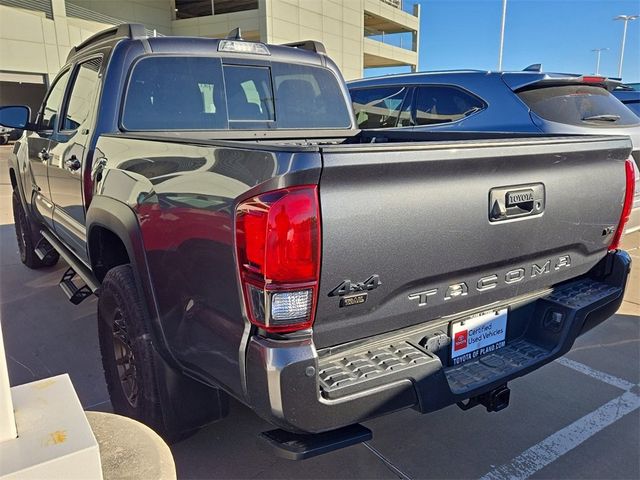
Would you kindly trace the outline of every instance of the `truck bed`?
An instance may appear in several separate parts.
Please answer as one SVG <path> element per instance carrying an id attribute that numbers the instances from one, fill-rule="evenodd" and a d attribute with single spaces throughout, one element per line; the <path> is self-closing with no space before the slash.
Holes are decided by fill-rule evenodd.
<path id="1" fill-rule="evenodd" d="M 159 322 L 170 347 L 190 374 L 242 394 L 243 371 L 241 350 L 248 337 L 248 324 L 243 318 L 234 249 L 234 215 L 236 204 L 257 193 L 293 185 L 318 184 L 321 213 L 322 257 L 313 338 L 315 348 L 324 349 L 429 322 L 434 322 L 553 286 L 589 271 L 606 253 L 611 233 L 619 221 L 625 186 L 624 162 L 632 148 L 627 137 L 542 136 L 515 136 L 511 134 L 425 134 L 408 136 L 405 132 L 327 132 L 312 137 L 289 132 L 240 134 L 233 131 L 214 136 L 211 132 L 131 133 L 100 136 L 93 162 L 106 159 L 106 172 L 96 187 L 96 195 L 126 198 L 139 217 L 152 287 L 157 293 Z M 489 195 L 492 189 L 532 184 L 544 185 L 544 210 L 536 215 L 495 222 L 490 221 Z M 366 302 L 340 307 L 341 297 L 328 294 L 346 280 L 359 284 L 376 274 L 382 285 L 367 292 Z M 187 315 L 180 306 L 187 299 L 198 299 L 199 309 Z M 485 288 L 481 293 L 477 288 L 479 280 Z"/>

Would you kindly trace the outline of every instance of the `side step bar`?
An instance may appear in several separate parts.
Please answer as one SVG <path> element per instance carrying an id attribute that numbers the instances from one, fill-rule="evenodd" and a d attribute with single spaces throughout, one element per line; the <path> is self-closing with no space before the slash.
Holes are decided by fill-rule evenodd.
<path id="1" fill-rule="evenodd" d="M 40 260 L 45 262 L 51 258 L 56 252 L 56 251 L 48 240 L 42 237 L 39 241 L 34 250 L 37 256 Z"/>
<path id="2" fill-rule="evenodd" d="M 64 273 L 60 282 L 60 287 L 71 302 L 76 305 L 80 303 L 98 290 L 100 286 L 99 282 L 95 278 L 89 268 L 77 259 L 57 238 L 47 231 L 41 230 L 41 235 L 48 243 L 48 245 L 43 242 L 39 243 L 36 252 L 37 256 L 50 254 L 50 249 L 55 249 L 65 261 L 69 264 L 69 268 Z M 85 282 L 85 286 L 77 287 L 74 281 L 76 274 Z"/>
<path id="3" fill-rule="evenodd" d="M 76 275 L 76 271 L 70 266 L 63 275 L 59 283 L 61 288 L 72 304 L 77 305 L 94 293 L 86 284 L 81 287 L 77 287 L 73 280 Z"/>
<path id="4" fill-rule="evenodd" d="M 372 440 L 372 431 L 360 424 L 353 424 L 339 429 L 317 434 L 298 434 L 285 431 L 280 429 L 272 430 L 259 434 L 259 438 L 278 456 L 290 460 L 301 460 L 317 456 L 350 446 Z"/>

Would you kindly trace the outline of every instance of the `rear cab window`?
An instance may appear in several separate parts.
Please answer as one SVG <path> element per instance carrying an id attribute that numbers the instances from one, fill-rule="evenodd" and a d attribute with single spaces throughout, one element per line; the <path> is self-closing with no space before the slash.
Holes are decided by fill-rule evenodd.
<path id="1" fill-rule="evenodd" d="M 640 123 L 638 118 L 606 89 L 598 86 L 580 84 L 572 85 L 549 86 L 525 90 L 517 92 L 518 97 L 537 115 L 545 120 L 572 125 L 599 127 L 615 127 L 633 125 Z"/>
<path id="2" fill-rule="evenodd" d="M 271 83 L 270 69 L 265 67 L 227 65 L 223 68 L 226 90 L 226 97 L 229 122 L 271 122 L 275 121 L 273 98 Z"/>
<path id="3" fill-rule="evenodd" d="M 351 127 L 351 117 L 337 78 L 330 70 L 319 66 L 286 64 L 279 62 L 267 62 L 263 65 L 224 64 L 219 57 L 148 56 L 141 59 L 135 64 L 130 75 L 121 121 L 122 129 L 134 131 L 154 130 L 295 129 L 343 129 Z"/>

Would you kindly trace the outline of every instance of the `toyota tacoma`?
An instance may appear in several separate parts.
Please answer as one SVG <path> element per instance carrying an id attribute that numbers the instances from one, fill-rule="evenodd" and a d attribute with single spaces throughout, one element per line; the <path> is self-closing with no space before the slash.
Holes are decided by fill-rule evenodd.
<path id="1" fill-rule="evenodd" d="M 408 407 L 425 414 L 455 403 L 464 409 L 479 405 L 496 412 L 509 405 L 509 382 L 565 354 L 578 336 L 612 316 L 622 301 L 631 258 L 618 247 L 633 197 L 634 173 L 628 137 L 484 133 L 366 132 L 356 129 L 348 92 L 340 73 L 317 41 L 278 46 L 245 41 L 237 31 L 225 39 L 166 37 L 148 38 L 140 25 L 123 25 L 101 32 L 73 49 L 32 122 L 28 107 L 11 106 L 0 108 L 0 124 L 26 130 L 14 146 L 10 165 L 15 225 L 21 261 L 29 268 L 52 266 L 62 256 L 68 265 L 59 285 L 73 304 L 96 294 L 99 340 L 107 385 L 114 411 L 141 420 L 172 441 L 225 416 L 229 395 L 248 406 L 275 427 L 261 435 L 264 443 L 286 458 L 304 458 L 369 439 L 371 432 L 359 422 Z"/>

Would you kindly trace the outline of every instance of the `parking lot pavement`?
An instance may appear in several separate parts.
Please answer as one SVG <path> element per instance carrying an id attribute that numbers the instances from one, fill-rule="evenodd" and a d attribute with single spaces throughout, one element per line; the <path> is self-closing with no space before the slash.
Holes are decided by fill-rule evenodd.
<path id="1" fill-rule="evenodd" d="M 624 246 L 636 260 L 623 306 L 613 318 L 579 339 L 566 357 L 511 383 L 511 406 L 503 412 L 488 414 L 481 407 L 464 412 L 453 406 L 427 416 L 408 410 L 367 422 L 375 436 L 371 442 L 302 462 L 281 460 L 260 448 L 256 439 L 258 433 L 270 427 L 247 408 L 234 401 L 228 417 L 172 447 L 180 478 L 475 478 L 640 478 L 640 389 L 640 236 L 640 232 L 624 238 Z M 94 298 L 76 307 L 67 301 L 57 285 L 65 266 L 62 261 L 55 267 L 33 272 L 22 265 L 18 258 L 10 205 L 11 191 L 5 162 L 11 147 L 0 147 L 0 317 L 4 334 L 11 384 L 16 385 L 65 372 L 69 373 L 85 409 L 110 410 L 99 359 Z"/>

